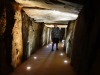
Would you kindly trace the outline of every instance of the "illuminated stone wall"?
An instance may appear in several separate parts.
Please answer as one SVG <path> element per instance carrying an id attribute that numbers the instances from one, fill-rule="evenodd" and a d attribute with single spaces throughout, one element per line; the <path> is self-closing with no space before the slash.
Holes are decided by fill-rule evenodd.
<path id="1" fill-rule="evenodd" d="M 32 54 L 38 49 L 42 47 L 42 39 L 44 38 L 42 38 L 44 26 L 44 23 L 37 23 L 33 20 L 35 19 L 30 18 L 23 10 L 22 13 L 22 33 L 23 37 L 22 35 L 23 41 L 23 60 L 25 60 L 29 57 L 32 55 L 30 54 Z"/>
<path id="2" fill-rule="evenodd" d="M 22 34 L 23 46 L 23 55 L 22 59 L 24 62 L 27 58 L 28 54 L 27 55 L 28 51 L 28 47 L 29 43 L 28 41 L 29 31 L 29 25 L 31 24 L 30 20 L 30 16 L 29 18 L 28 16 L 23 10 L 21 11 L 22 15 Z"/>
<path id="3" fill-rule="evenodd" d="M 47 27 L 45 26 L 43 30 L 43 36 L 42 34 L 43 40 L 42 41 L 43 43 L 42 44 L 43 46 L 47 44 Z"/>
<path id="4" fill-rule="evenodd" d="M 15 20 L 13 29 L 12 30 L 12 39 L 13 37 L 12 42 L 12 66 L 15 67 L 17 67 L 20 63 L 21 65 L 22 54 L 23 56 L 23 50 L 22 37 L 22 22 L 21 11 L 21 7 L 17 4 L 14 3 L 13 5 L 15 10 L 14 20 Z"/>
<path id="5" fill-rule="evenodd" d="M 71 21 L 68 26 L 67 29 L 66 33 L 67 31 L 66 35 L 66 38 L 65 42 L 66 48 L 65 46 L 66 53 L 68 57 L 71 57 L 72 49 L 73 38 L 74 30 L 75 25 L 76 21 Z"/>
<path id="6" fill-rule="evenodd" d="M 33 19 L 32 24 L 32 26 L 30 28 L 29 34 L 30 32 L 29 40 L 31 43 L 30 42 L 30 47 L 31 53 L 35 52 L 36 50 L 42 47 L 42 39 L 44 38 L 42 38 L 44 26 L 44 23 L 35 23 Z"/>

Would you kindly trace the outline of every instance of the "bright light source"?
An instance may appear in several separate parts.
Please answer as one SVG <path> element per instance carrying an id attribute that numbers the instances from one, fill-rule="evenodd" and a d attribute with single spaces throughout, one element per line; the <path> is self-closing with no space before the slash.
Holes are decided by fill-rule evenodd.
<path id="1" fill-rule="evenodd" d="M 62 40 L 63 43 L 65 40 Z"/>
<path id="2" fill-rule="evenodd" d="M 37 57 L 35 56 L 32 58 L 37 59 Z"/>
<path id="3" fill-rule="evenodd" d="M 46 46 L 47 48 L 49 47 L 47 46 Z"/>
<path id="4" fill-rule="evenodd" d="M 29 66 L 28 65 L 27 70 L 30 70 L 32 68 Z"/>
<path id="5" fill-rule="evenodd" d="M 60 53 L 61 56 L 63 56 L 63 53 Z"/>
<path id="6" fill-rule="evenodd" d="M 51 43 L 50 45 L 52 45 Z"/>
<path id="7" fill-rule="evenodd" d="M 65 60 L 64 59 L 64 63 L 67 63 L 69 61 Z"/>
<path id="8" fill-rule="evenodd" d="M 67 28 L 67 24 L 65 25 L 58 25 L 59 28 Z M 45 26 L 53 28 L 51 27 L 54 27 L 54 25 L 51 25 L 45 24 Z"/>

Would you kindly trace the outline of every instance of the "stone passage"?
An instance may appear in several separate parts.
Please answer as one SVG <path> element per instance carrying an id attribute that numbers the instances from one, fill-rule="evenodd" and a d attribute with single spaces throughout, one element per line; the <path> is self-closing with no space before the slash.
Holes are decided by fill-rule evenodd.
<path id="1" fill-rule="evenodd" d="M 25 62 L 16 69 L 11 75 L 75 75 L 75 74 L 71 66 L 70 65 L 70 61 L 68 57 L 67 59 L 67 57 L 64 51 L 63 52 L 62 44 L 59 44 L 59 49 L 57 52 L 56 49 L 53 51 L 51 51 L 51 44 L 49 44 L 39 50 L 35 53 Z"/>

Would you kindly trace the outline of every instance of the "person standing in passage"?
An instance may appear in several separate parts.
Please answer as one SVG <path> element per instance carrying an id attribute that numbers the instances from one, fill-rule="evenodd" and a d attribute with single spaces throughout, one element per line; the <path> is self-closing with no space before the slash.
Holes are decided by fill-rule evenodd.
<path id="1" fill-rule="evenodd" d="M 60 37 L 60 31 L 59 27 L 56 26 L 58 25 L 54 25 L 54 27 L 51 32 L 51 38 L 53 43 L 52 44 L 52 51 L 54 51 L 53 46 L 54 48 L 54 44 L 56 44 L 56 50 L 58 50 L 58 45 Z"/>

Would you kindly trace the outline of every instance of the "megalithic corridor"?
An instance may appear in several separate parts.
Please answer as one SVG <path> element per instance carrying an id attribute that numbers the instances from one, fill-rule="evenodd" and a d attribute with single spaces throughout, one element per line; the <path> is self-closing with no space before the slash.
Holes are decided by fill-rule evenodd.
<path id="1" fill-rule="evenodd" d="M 0 75 L 100 75 L 100 45 L 99 47 L 100 39 L 100 2 L 96 0 L 0 0 Z M 59 31 L 55 31 L 58 30 L 59 28 Z"/>

